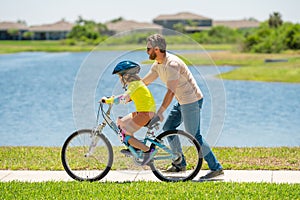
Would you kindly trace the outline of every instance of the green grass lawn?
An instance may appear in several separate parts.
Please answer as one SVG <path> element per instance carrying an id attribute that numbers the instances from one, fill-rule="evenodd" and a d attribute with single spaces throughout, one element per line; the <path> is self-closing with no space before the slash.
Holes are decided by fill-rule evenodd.
<path id="1" fill-rule="evenodd" d="M 300 83 L 300 52 L 287 52 L 279 54 L 257 54 L 237 53 L 229 51 L 224 51 L 220 52 L 213 52 L 206 54 L 185 54 L 181 56 L 187 61 L 195 66 L 204 65 L 229 66 L 237 66 L 238 68 L 226 73 L 221 74 L 219 77 L 223 79 L 236 80 L 260 81 L 275 82 L 279 82 Z M 286 59 L 288 62 L 272 62 L 266 63 L 265 60 L 267 59 Z"/>
<path id="2" fill-rule="evenodd" d="M 74 181 L 68 182 L 22 182 L 14 181 L 12 182 L 0 182 L 0 199 L 86 199 L 187 199 L 290 199 L 299 199 L 300 195 L 300 184 L 251 183 L 215 182 L 195 182 L 191 181 L 187 182 L 172 183 L 160 182 L 124 182 L 120 183 L 116 182 L 78 182 Z M 243 169 L 254 170 L 258 169 L 275 170 L 300 170 L 300 147 L 282 147 L 270 148 L 262 147 L 250 148 L 219 147 L 212 149 L 222 164 L 225 170 L 232 169 Z M 61 147 L 6 147 L 2 146 L 0 149 L 0 169 L 23 170 L 63 170 L 60 158 Z M 114 159 L 113 170 L 120 169 L 134 169 L 131 159 L 119 153 L 120 147 L 114 147 L 115 157 Z M 204 169 L 208 168 L 205 164 Z"/>
<path id="3" fill-rule="evenodd" d="M 41 51 L 46 52 L 66 52 L 64 51 L 71 52 L 90 51 L 95 47 L 91 45 L 79 45 L 73 46 L 64 44 L 60 41 L 0 41 L 0 54 L 8 53 L 29 52 Z"/>
<path id="4" fill-rule="evenodd" d="M 115 45 L 109 45 L 104 42 L 99 45 L 92 45 L 84 44 L 70 45 L 66 44 L 63 40 L 59 41 L 54 40 L 52 41 L 35 41 L 37 40 L 32 41 L 28 40 L 29 41 L 0 41 L 0 54 L 8 53 L 29 52 L 39 51 L 48 52 L 62 52 L 66 51 L 71 52 L 85 51 L 100 50 L 120 50 L 137 49 L 146 50 L 146 44 L 135 44 L 127 45 L 129 44 Z M 228 50 L 232 49 L 232 45 L 223 44 L 221 45 L 216 45 L 212 44 L 208 45 L 182 45 L 169 45 L 170 49 L 188 50 L 198 48 L 196 49 L 217 50 Z"/>
<path id="5" fill-rule="evenodd" d="M 0 182 L 0 199 L 4 200 L 13 199 L 98 199 L 107 199 L 111 200 L 116 199 L 120 200 L 121 199 L 147 199 L 151 200 L 158 199 L 186 199 L 190 200 L 195 199 L 263 199 L 291 199 L 296 200 L 300 198 L 300 184 L 280 184 L 258 183 L 241 183 L 219 182 L 202 182 L 204 183 L 194 182 L 169 183 L 161 182 L 127 182 L 123 183 L 101 182 L 95 182 L 91 183 L 87 182 L 54 182 L 32 183 L 17 182 L 3 183 Z"/>
<path id="6" fill-rule="evenodd" d="M 217 147 L 212 149 L 216 155 L 226 171 L 230 169 L 239 170 L 300 170 L 300 147 L 287 147 L 267 148 L 263 147 L 251 148 Z M 61 147 L 0 147 L 0 169 L 5 170 L 9 169 L 12 170 L 63 170 L 60 157 Z M 131 158 L 126 157 L 118 151 L 123 147 L 114 147 L 114 162 L 112 168 L 114 170 L 137 169 L 141 169 L 139 166 L 135 166 Z M 202 169 L 208 169 L 207 164 L 204 162 Z"/>

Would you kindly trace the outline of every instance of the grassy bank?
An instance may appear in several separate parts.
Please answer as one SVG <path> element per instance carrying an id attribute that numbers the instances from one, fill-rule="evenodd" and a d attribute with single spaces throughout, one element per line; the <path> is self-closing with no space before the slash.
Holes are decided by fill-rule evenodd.
<path id="1" fill-rule="evenodd" d="M 84 182 L 55 182 L 33 183 L 24 183 L 20 182 L 2 183 L 0 181 L 0 187 L 1 191 L 0 195 L 0 199 L 4 200 L 11 199 L 107 199 L 111 200 L 116 199 L 227 199 L 299 199 L 300 193 L 300 189 L 299 184 L 279 184 L 257 183 L 237 183 L 215 182 L 206 182 L 202 183 L 194 182 L 172 183 L 158 182 L 135 182 L 115 183 L 105 182 L 107 183 L 96 182 L 92 183 Z"/>
<path id="2" fill-rule="evenodd" d="M 275 82 L 279 82 L 300 83 L 300 52 L 287 52 L 279 54 L 257 54 L 241 53 L 237 53 L 230 51 L 223 51 L 219 52 L 211 52 L 207 55 L 191 54 L 184 54 L 184 58 L 188 61 L 194 65 L 206 65 L 229 66 L 236 66 L 240 67 L 229 72 L 221 74 L 220 77 L 224 79 L 237 80 L 262 81 Z M 284 59 L 288 62 L 265 62 L 266 59 L 274 59 L 272 60 Z"/>
<path id="3" fill-rule="evenodd" d="M 253 170 L 300 170 L 300 147 L 289 147 L 267 148 L 262 147 L 256 148 L 233 148 L 219 147 L 214 149 L 214 153 L 215 153 L 225 169 L 246 170 L 244 169 Z M 23 170 L 63 170 L 60 158 L 60 154 L 61 148 L 57 147 L 0 147 L 0 169 Z M 120 169 L 142 169 L 134 165 L 132 159 L 125 156 L 119 152 L 122 147 L 114 147 L 114 157 L 113 170 Z M 206 162 L 202 169 L 208 169 Z"/>
<path id="4" fill-rule="evenodd" d="M 73 46 L 65 44 L 64 44 L 60 41 L 0 41 L 0 54 L 10 53 L 27 52 L 34 52 L 38 51 L 47 52 L 64 52 L 66 51 L 70 52 L 89 51 L 91 50 L 95 47 L 91 45 L 79 45 Z"/>
<path id="5" fill-rule="evenodd" d="M 98 50 L 117 50 L 140 49 L 146 49 L 146 44 L 134 44 L 130 45 L 126 44 L 122 45 L 107 45 L 103 43 L 99 46 L 83 44 L 71 45 L 67 44 L 63 41 L 0 41 L 0 54 L 10 53 L 27 52 L 40 52 L 38 51 L 47 52 L 70 52 L 91 51 L 95 49 Z M 210 44 L 212 45 L 205 45 L 201 46 L 193 45 L 169 45 L 170 48 L 175 49 L 181 49 L 186 50 L 198 48 L 198 49 L 215 50 L 231 50 L 233 46 L 224 44 L 222 45 L 216 45 Z"/>
<path id="6" fill-rule="evenodd" d="M 181 49 L 187 50 L 191 49 L 220 50 L 224 51 L 214 51 L 202 54 L 198 53 L 194 53 L 179 55 L 183 57 L 187 64 L 191 64 L 196 66 L 203 65 L 234 66 L 238 66 L 239 68 L 229 72 L 220 75 L 219 77 L 224 79 L 237 80 L 262 81 L 277 82 L 300 83 L 300 51 L 287 51 L 280 54 L 261 54 L 239 53 L 236 52 L 233 45 L 221 44 L 223 45 L 169 45 L 168 48 L 172 50 Z M 90 51 L 94 49 L 99 50 L 122 50 L 145 49 L 145 44 L 135 45 L 103 45 L 96 47 L 93 45 L 74 45 L 74 46 L 66 44 L 62 41 L 0 41 L 0 53 L 13 53 L 26 51 L 29 52 L 39 51 L 52 52 L 71 52 Z M 265 59 L 286 59 L 288 62 L 272 62 L 266 63 Z"/>

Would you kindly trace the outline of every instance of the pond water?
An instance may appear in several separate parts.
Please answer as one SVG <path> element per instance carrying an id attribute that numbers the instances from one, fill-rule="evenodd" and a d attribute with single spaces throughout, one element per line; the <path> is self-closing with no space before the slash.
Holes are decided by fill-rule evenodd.
<path id="1" fill-rule="evenodd" d="M 87 53 L 33 53 L 23 53 L 0 55 L 0 137 L 1 135 L 0 146 L 61 146 L 68 135 L 78 128 L 90 128 L 95 125 L 95 117 L 97 109 L 97 101 L 102 96 L 106 96 L 123 92 L 117 77 L 111 75 L 112 68 L 117 61 L 127 58 L 140 62 L 147 59 L 145 52 L 134 52 L 129 55 L 125 52 L 99 52 L 94 55 Z M 220 80 L 212 76 L 220 72 L 232 70 L 232 67 L 190 67 L 205 97 L 203 106 L 201 127 L 203 135 L 205 135 L 212 146 L 300 146 L 300 140 L 300 84 L 274 83 L 267 83 L 261 82 Z M 154 95 L 158 106 L 161 102 L 166 90 L 159 80 L 149 86 Z M 123 106 L 118 105 L 112 115 L 116 116 L 125 114 L 133 109 L 132 105 Z M 113 144 L 118 145 L 117 138 L 106 128 L 106 133 Z M 142 65 L 142 76 L 149 70 L 150 65 Z"/>

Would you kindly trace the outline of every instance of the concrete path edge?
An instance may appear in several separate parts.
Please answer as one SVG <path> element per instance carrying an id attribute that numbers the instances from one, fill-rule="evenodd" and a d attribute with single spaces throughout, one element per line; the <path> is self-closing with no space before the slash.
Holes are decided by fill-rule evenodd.
<path id="1" fill-rule="evenodd" d="M 224 170 L 225 174 L 212 180 L 214 181 L 235 182 L 258 182 L 275 183 L 300 183 L 300 171 L 290 171 L 280 170 L 276 171 L 262 170 Z M 64 171 L 47 171 L 17 170 L 0 170 L 0 181 L 3 182 L 15 181 L 26 182 L 35 182 L 58 181 L 75 181 Z M 116 171 L 112 170 L 101 180 L 101 182 L 110 181 L 108 182 L 147 181 L 159 181 L 154 175 L 151 170 L 134 171 L 130 170 L 120 170 Z M 201 170 L 197 176 L 193 181 L 199 181 L 199 177 L 204 175 L 209 171 L 205 170 Z"/>

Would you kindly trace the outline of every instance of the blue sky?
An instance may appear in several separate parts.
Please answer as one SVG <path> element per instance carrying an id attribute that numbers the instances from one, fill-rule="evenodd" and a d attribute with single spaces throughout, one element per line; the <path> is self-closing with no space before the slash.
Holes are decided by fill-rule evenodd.
<path id="1" fill-rule="evenodd" d="M 96 0 L 26 0 L 22 1 L 18 0 L 0 0 L 0 21 L 10 21 L 25 20 L 28 25 L 35 25 L 47 23 L 52 23 L 64 19 L 71 22 L 75 22 L 79 15 L 86 19 L 88 19 L 103 23 L 116 18 L 121 17 L 128 20 L 134 20 L 142 22 L 151 22 L 151 20 L 161 14 L 173 14 L 185 11 L 190 12 L 217 20 L 226 20 L 250 18 L 252 17 L 261 21 L 267 20 L 270 13 L 277 12 L 281 13 L 283 21 L 290 21 L 296 23 L 300 23 L 300 1 L 298 0 L 212 0 L 150 0 L 146 1 L 140 0 L 110 0 L 106 1 Z"/>

